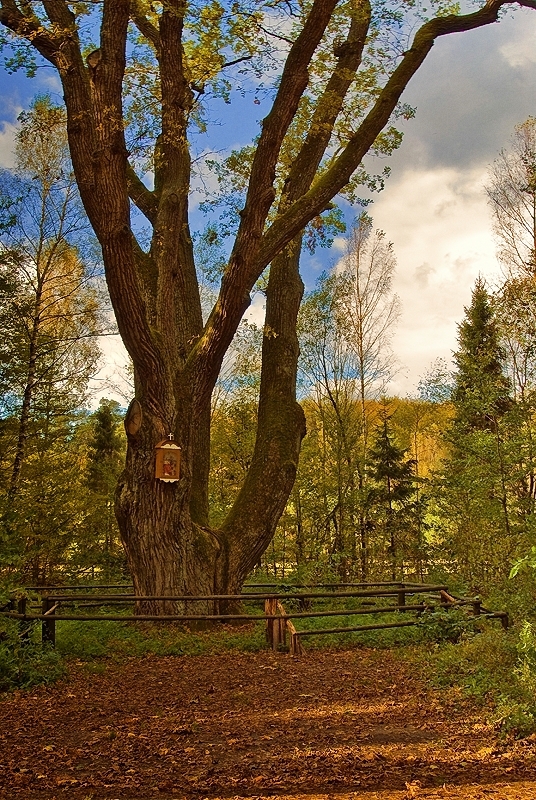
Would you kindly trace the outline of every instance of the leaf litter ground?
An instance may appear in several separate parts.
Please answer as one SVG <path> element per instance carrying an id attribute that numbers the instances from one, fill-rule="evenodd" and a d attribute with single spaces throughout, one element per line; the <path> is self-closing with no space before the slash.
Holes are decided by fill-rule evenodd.
<path id="1" fill-rule="evenodd" d="M 355 649 L 350 651 L 310 651 L 300 658 L 270 652 L 234 653 L 214 656 L 146 657 L 108 665 L 101 674 L 87 670 L 89 665 L 72 664 L 69 677 L 55 685 L 7 695 L 0 704 L 0 797 L 12 800 L 142 800 L 274 798 L 286 800 L 408 800 L 443 797 L 452 800 L 532 800 L 536 797 L 536 740 L 504 741 L 479 709 L 454 690 L 435 691 L 425 687 L 395 651 Z"/>

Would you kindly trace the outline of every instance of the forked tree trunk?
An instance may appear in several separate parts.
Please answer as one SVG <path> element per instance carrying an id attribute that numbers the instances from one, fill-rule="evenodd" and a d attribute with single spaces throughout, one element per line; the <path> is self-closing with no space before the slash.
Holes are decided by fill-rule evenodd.
<path id="1" fill-rule="evenodd" d="M 295 480 L 301 441 L 305 432 L 303 412 L 295 399 L 298 347 L 295 326 L 303 286 L 296 270 L 293 289 L 288 280 L 288 260 L 283 260 L 279 274 L 275 264 L 268 290 L 267 322 L 263 348 L 263 364 L 256 445 L 248 477 L 220 530 L 210 529 L 206 516 L 208 485 L 208 414 L 192 396 L 176 407 L 175 422 L 168 431 L 165 423 L 149 410 L 160 404 L 143 399 L 143 392 L 131 405 L 125 421 L 128 445 L 126 465 L 116 491 L 116 512 L 135 591 L 138 596 L 151 597 L 186 595 L 236 594 L 270 542 Z M 166 483 L 155 478 L 155 442 L 165 438 L 170 431 L 181 445 L 181 477 L 178 482 Z M 143 614 L 190 613 L 212 613 L 216 608 L 232 610 L 236 604 L 148 600 L 137 603 L 137 612 Z"/>

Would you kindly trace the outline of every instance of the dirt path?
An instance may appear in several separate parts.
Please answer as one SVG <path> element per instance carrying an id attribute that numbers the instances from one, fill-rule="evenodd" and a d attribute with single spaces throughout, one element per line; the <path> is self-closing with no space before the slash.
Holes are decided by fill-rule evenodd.
<path id="1" fill-rule="evenodd" d="M 268 652 L 208 657 L 144 658 L 109 666 L 104 674 L 89 673 L 83 665 L 72 667 L 70 678 L 54 686 L 12 695 L 0 704 L 0 797 L 12 800 L 48 800 L 66 798 L 77 800 L 154 799 L 275 797 L 287 800 L 408 800 L 430 798 L 474 800 L 536 800 L 536 741 L 501 743 L 495 730 L 484 723 L 479 711 L 453 691 L 440 693 L 426 690 L 397 658 L 396 652 L 356 650 L 346 652 L 309 652 L 301 659 Z"/>

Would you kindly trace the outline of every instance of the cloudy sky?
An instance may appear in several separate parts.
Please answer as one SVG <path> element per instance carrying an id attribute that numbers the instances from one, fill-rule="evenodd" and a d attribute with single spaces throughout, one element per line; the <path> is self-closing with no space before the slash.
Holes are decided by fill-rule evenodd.
<path id="1" fill-rule="evenodd" d="M 401 394 L 413 393 L 419 378 L 437 356 L 449 359 L 456 344 L 456 325 L 463 316 L 463 307 L 470 302 L 471 288 L 480 272 L 492 287 L 500 274 L 496 259 L 490 216 L 484 191 L 488 168 L 502 148 L 507 148 L 515 125 L 536 114 L 536 12 L 518 10 L 494 25 L 475 31 L 444 37 L 437 42 L 427 60 L 406 91 L 403 99 L 418 108 L 416 118 L 407 125 L 402 147 L 390 161 L 393 172 L 386 188 L 370 209 L 374 222 L 394 244 L 398 265 L 395 288 L 402 301 L 403 312 L 394 341 L 394 348 L 402 367 L 391 387 Z"/>
<path id="2" fill-rule="evenodd" d="M 395 289 L 402 301 L 403 311 L 393 344 L 401 368 L 391 387 L 394 393 L 413 394 L 418 380 L 438 356 L 448 359 L 456 345 L 456 324 L 462 319 L 464 306 L 470 301 L 471 287 L 480 272 L 492 286 L 499 274 L 484 188 L 487 170 L 501 148 L 507 147 L 515 125 L 536 114 L 536 11 L 517 10 L 509 13 L 498 23 L 475 31 L 440 38 L 402 99 L 417 107 L 417 117 L 406 125 L 403 145 L 391 160 L 392 174 L 385 189 L 369 209 L 375 224 L 393 242 L 398 261 Z M 58 92 L 59 86 L 51 70 L 41 70 L 33 81 L 25 81 L 19 76 L 5 76 L 2 81 L 2 105 L 0 109 L 0 166 L 10 166 L 16 117 L 38 91 Z M 322 261 L 336 264 L 339 252 L 336 247 Z M 111 361 L 122 362 L 118 354 Z"/>

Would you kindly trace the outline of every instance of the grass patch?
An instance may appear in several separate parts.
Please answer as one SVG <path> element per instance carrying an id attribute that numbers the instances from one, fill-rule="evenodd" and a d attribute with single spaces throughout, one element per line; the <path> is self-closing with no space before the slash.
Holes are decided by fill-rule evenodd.
<path id="1" fill-rule="evenodd" d="M 213 655 L 230 651 L 254 651 L 266 647 L 263 624 L 255 623 L 239 627 L 219 625 L 210 630 L 191 632 L 170 623 L 125 622 L 113 621 L 90 621 L 86 622 L 68 621 L 59 621 L 57 625 L 57 649 L 63 656 L 84 661 L 92 661 L 98 659 L 111 659 L 120 660 L 130 657 L 139 657 L 147 655 L 170 656 Z"/>
<path id="2" fill-rule="evenodd" d="M 376 613 L 351 614 L 349 610 L 358 608 L 359 601 L 353 597 L 328 601 L 315 601 L 310 610 L 348 610 L 349 613 L 338 616 L 305 618 L 295 618 L 293 621 L 298 631 L 319 631 L 314 635 L 302 638 L 307 648 L 334 648 L 363 647 L 386 648 L 415 645 L 425 642 L 457 641 L 468 631 L 474 630 L 475 620 L 469 613 L 456 609 L 448 611 L 426 611 L 417 615 L 415 611 L 387 611 L 380 614 Z M 416 625 L 363 631 L 348 631 L 343 633 L 319 634 L 324 629 L 385 624 L 390 624 L 414 621 Z M 408 605 L 416 605 L 430 600 L 429 596 L 417 596 L 408 600 Z M 379 598 L 374 602 L 374 606 L 384 605 L 387 609 L 394 602 Z M 292 604 L 285 602 L 285 607 L 290 613 Z M 363 603 L 362 611 L 366 612 L 367 608 Z M 295 604 L 292 609 L 299 610 Z"/>
<path id="3" fill-rule="evenodd" d="M 195 655 L 224 653 L 230 651 L 258 651 L 267 647 L 264 622 L 237 626 L 217 625 L 205 631 L 189 631 L 174 623 L 124 622 L 103 620 L 97 622 L 57 621 L 57 649 L 64 657 L 88 661 L 106 658 L 121 659 L 126 657 L 150 655 Z M 440 612 L 422 614 L 416 626 L 378 630 L 316 635 L 303 638 L 306 649 L 347 649 L 351 647 L 397 647 L 447 639 L 456 641 L 465 630 L 473 625 L 472 618 L 463 612 L 453 610 L 448 614 Z M 379 614 L 343 614 L 339 616 L 304 618 L 294 618 L 294 624 L 299 631 L 347 627 L 404 621 L 416 618 L 414 612 L 395 612 Z M 307 610 L 318 611 L 356 609 L 355 598 L 341 598 L 336 600 L 315 600 Z M 286 612 L 305 610 L 298 600 L 283 601 Z M 244 603 L 244 609 L 250 613 L 259 613 L 258 605 Z"/>

